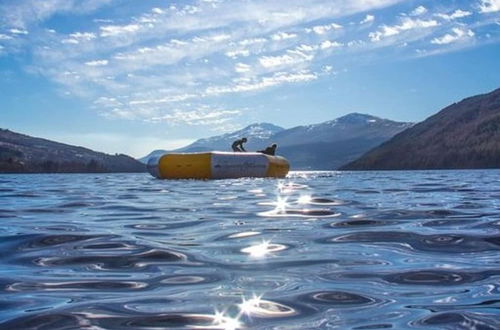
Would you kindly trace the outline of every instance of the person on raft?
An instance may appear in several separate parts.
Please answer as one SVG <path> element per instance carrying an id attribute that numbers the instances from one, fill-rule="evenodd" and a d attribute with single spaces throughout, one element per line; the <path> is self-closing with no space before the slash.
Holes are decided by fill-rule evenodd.
<path id="1" fill-rule="evenodd" d="M 247 138 L 245 137 L 241 138 L 243 139 L 239 139 L 233 142 L 232 145 L 232 150 L 235 152 L 246 152 L 246 151 L 243 146 L 244 145 L 242 144 L 247 142 Z"/>
<path id="2" fill-rule="evenodd" d="M 276 152 L 277 144 L 276 145 L 275 143 L 263 150 L 261 150 L 257 151 L 257 152 L 265 154 L 274 156 Z"/>

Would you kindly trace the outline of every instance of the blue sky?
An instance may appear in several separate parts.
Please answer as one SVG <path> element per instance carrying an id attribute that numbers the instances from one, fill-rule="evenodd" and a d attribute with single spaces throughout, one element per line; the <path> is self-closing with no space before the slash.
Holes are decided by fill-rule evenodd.
<path id="1" fill-rule="evenodd" d="M 285 127 L 322 122 L 354 111 L 402 121 L 420 121 L 447 105 L 468 96 L 487 92 L 500 87 L 500 0 L 453 0 L 431 1 L 369 0 L 201 0 L 197 1 L 65 0 L 1 0 L 0 5 L 0 127 L 111 153 L 124 153 L 141 157 L 153 149 L 181 147 L 196 139 L 234 130 L 255 122 L 270 122 Z"/>

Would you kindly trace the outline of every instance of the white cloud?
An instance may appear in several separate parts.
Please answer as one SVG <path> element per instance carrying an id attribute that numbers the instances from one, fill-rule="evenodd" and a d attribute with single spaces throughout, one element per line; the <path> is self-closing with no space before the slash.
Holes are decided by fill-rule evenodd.
<path id="1" fill-rule="evenodd" d="M 62 42 L 60 43 L 67 44 L 79 44 L 79 41 L 75 39 L 64 39 L 60 41 Z"/>
<path id="2" fill-rule="evenodd" d="M 280 32 L 273 34 L 271 37 L 272 40 L 277 41 L 289 39 L 296 38 L 297 36 L 297 34 L 291 33 L 281 32 Z"/>
<path id="3" fill-rule="evenodd" d="M 90 66 L 104 66 L 108 65 L 108 60 L 96 60 L 94 61 L 90 61 L 85 63 L 85 65 Z"/>
<path id="4" fill-rule="evenodd" d="M 453 12 L 454 13 L 448 14 L 436 14 L 435 16 L 442 18 L 442 19 L 450 21 L 456 19 L 466 17 L 472 15 L 472 13 L 468 11 L 464 11 L 460 9 L 458 9 Z"/>
<path id="5" fill-rule="evenodd" d="M 172 103 L 184 101 L 190 99 L 197 97 L 197 95 L 195 94 L 177 94 L 179 95 L 163 96 L 155 97 L 147 99 L 135 99 L 131 101 L 127 102 L 129 106 L 144 105 L 153 105 Z"/>
<path id="6" fill-rule="evenodd" d="M 316 45 L 302 44 L 295 48 L 295 50 L 288 50 L 288 52 L 297 52 L 295 51 L 302 52 L 312 52 L 316 51 L 318 47 Z"/>
<path id="7" fill-rule="evenodd" d="M 480 0 L 479 8 L 481 13 L 490 13 L 500 11 L 500 0 Z"/>
<path id="8" fill-rule="evenodd" d="M 232 86 L 211 86 L 206 89 L 206 95 L 218 95 L 232 93 L 251 92 L 278 86 L 287 83 L 301 83 L 318 79 L 318 75 L 306 70 L 292 73 L 288 72 L 277 72 L 269 76 L 265 76 L 255 80 L 243 81 Z"/>
<path id="9" fill-rule="evenodd" d="M 11 40 L 14 38 L 10 36 L 9 35 L 1 34 L 0 34 L 0 40 Z"/>
<path id="10" fill-rule="evenodd" d="M 217 35 L 197 36 L 190 39 L 182 41 L 176 40 L 170 40 L 168 43 L 158 44 L 154 47 L 143 47 L 130 51 L 116 54 L 114 58 L 121 61 L 122 65 L 129 71 L 143 70 L 146 68 L 151 69 L 157 66 L 167 66 L 175 64 L 183 60 L 196 60 L 215 53 L 220 54 L 224 52 L 226 56 L 234 58 L 248 54 L 245 50 L 227 50 L 229 46 L 228 40 L 229 36 L 224 34 L 215 34 Z"/>
<path id="11" fill-rule="evenodd" d="M 239 73 L 243 73 L 248 72 L 251 70 L 251 66 L 243 63 L 237 63 L 235 67 L 235 71 Z"/>
<path id="12" fill-rule="evenodd" d="M 236 58 L 240 56 L 241 56 L 245 57 L 250 55 L 250 53 L 248 49 L 238 49 L 240 50 L 228 51 L 225 54 L 227 57 Z"/>
<path id="13" fill-rule="evenodd" d="M 326 40 L 320 43 L 320 48 L 322 49 L 326 49 L 334 47 L 342 47 L 343 45 L 344 44 L 334 41 Z"/>
<path id="14" fill-rule="evenodd" d="M 277 56 L 263 56 L 258 59 L 260 65 L 266 68 L 280 67 L 294 65 L 298 64 L 303 62 L 310 61 L 314 58 L 314 54 L 306 54 L 305 52 L 315 51 L 313 47 L 306 45 L 301 45 L 295 50 L 288 50 L 286 54 Z"/>
<path id="15" fill-rule="evenodd" d="M 331 24 L 324 25 L 320 25 L 314 26 L 311 28 L 306 28 L 306 32 L 311 33 L 309 32 L 313 32 L 319 35 L 321 35 L 333 30 L 341 29 L 343 27 L 340 25 L 335 23 L 331 23 Z"/>
<path id="16" fill-rule="evenodd" d="M 122 105 L 122 103 L 115 98 L 113 97 L 107 97 L 103 96 L 101 97 L 100 97 L 96 100 L 94 102 L 95 105 L 100 106 L 111 108 L 118 107 Z"/>
<path id="17" fill-rule="evenodd" d="M 260 58 L 259 57 L 259 62 L 263 67 L 267 68 L 286 65 L 295 64 L 304 61 L 304 59 L 299 57 L 292 56 L 288 54 L 284 54 L 286 55 L 276 56 L 264 56 Z"/>
<path id="18" fill-rule="evenodd" d="M 12 34 L 27 35 L 28 33 L 28 31 L 27 30 L 23 30 L 14 28 L 15 29 L 11 29 L 9 30 Z"/>
<path id="19" fill-rule="evenodd" d="M 151 11 L 156 14 L 160 14 L 159 15 L 167 13 L 165 11 L 159 8 L 153 8 Z"/>
<path id="20" fill-rule="evenodd" d="M 89 41 L 96 38 L 96 36 L 94 33 L 84 32 L 77 32 L 69 35 L 69 37 L 76 39 L 81 40 Z"/>
<path id="21" fill-rule="evenodd" d="M 365 24 L 373 22 L 375 20 L 375 16 L 373 15 L 367 14 L 364 19 L 359 23 L 361 24 Z"/>
<path id="22" fill-rule="evenodd" d="M 428 20 L 414 19 L 406 17 L 403 17 L 401 23 L 402 24 L 392 26 L 384 25 L 381 26 L 378 31 L 373 32 L 369 33 L 369 37 L 372 42 L 377 42 L 385 38 L 399 34 L 404 31 L 434 27 L 440 24 L 435 20 Z"/>
<path id="23" fill-rule="evenodd" d="M 131 24 L 127 25 L 114 25 L 102 26 L 100 27 L 101 33 L 99 34 L 103 37 L 109 37 L 132 33 L 137 32 L 140 28 L 141 30 L 141 26 L 137 24 Z"/>
<path id="24" fill-rule="evenodd" d="M 363 46 L 367 43 L 365 41 L 361 40 L 354 40 L 347 42 L 347 46 L 353 48 L 358 47 L 358 48 Z"/>
<path id="25" fill-rule="evenodd" d="M 175 124 L 185 124 L 194 126 L 201 125 L 219 125 L 228 121 L 241 114 L 241 110 L 213 109 L 207 106 L 203 106 L 196 110 L 176 109 L 171 113 L 152 118 L 151 121 L 155 122 L 159 122 L 163 121 Z"/>
<path id="26" fill-rule="evenodd" d="M 85 32 L 74 32 L 76 33 L 69 34 L 69 38 L 66 38 L 61 41 L 64 44 L 78 44 L 81 42 L 88 42 L 94 39 L 96 39 L 97 36 L 93 33 Z"/>
<path id="27" fill-rule="evenodd" d="M 227 34 L 217 34 L 219 35 L 215 35 L 211 36 L 208 38 L 210 41 L 217 42 L 227 41 L 227 40 L 231 39 L 231 36 Z"/>
<path id="28" fill-rule="evenodd" d="M 31 0 L 19 0 L 15 1 L 3 1 L 0 5 L 0 23 L 19 29 L 26 29 L 28 26 L 38 22 L 42 22 L 50 18 L 54 15 L 60 13 L 68 13 L 81 14 L 91 12 L 114 1 L 112 0 Z"/>
<path id="29" fill-rule="evenodd" d="M 416 8 L 411 12 L 410 11 L 410 16 L 419 16 L 424 14 L 427 13 L 428 9 L 423 6 L 420 6 Z"/>
<path id="30" fill-rule="evenodd" d="M 445 34 L 444 36 L 432 39 L 431 44 L 444 45 L 456 42 L 474 37 L 475 33 L 471 30 L 470 29 L 453 28 L 452 33 L 448 34 Z"/>
<path id="31" fill-rule="evenodd" d="M 250 39 L 246 39 L 239 41 L 239 44 L 243 46 L 247 46 L 257 44 L 261 44 L 267 42 L 267 39 L 265 38 L 252 38 Z"/>
<path id="32" fill-rule="evenodd" d="M 103 116 L 111 118 L 118 118 L 130 120 L 141 120 L 153 123 L 164 123 L 173 126 L 181 125 L 218 127 L 224 129 L 234 126 L 231 122 L 238 118 L 242 112 L 238 109 L 228 109 L 221 107 L 215 107 L 202 104 L 197 104 L 187 103 L 180 106 L 174 106 L 167 108 L 163 106 L 159 107 L 147 107 L 137 106 L 131 107 L 121 104 L 114 107 L 106 107 L 100 109 Z"/>
<path id="33" fill-rule="evenodd" d="M 333 67 L 331 65 L 327 65 L 323 67 L 322 70 L 323 72 L 328 73 L 332 72 L 333 71 Z"/>

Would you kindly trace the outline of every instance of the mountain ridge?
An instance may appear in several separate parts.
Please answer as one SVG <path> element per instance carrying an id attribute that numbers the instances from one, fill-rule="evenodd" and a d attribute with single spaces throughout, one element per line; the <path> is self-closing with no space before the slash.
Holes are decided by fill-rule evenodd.
<path id="1" fill-rule="evenodd" d="M 128 172 L 144 172 L 145 168 L 143 164 L 131 157 L 123 154 L 110 155 L 79 146 L 75 146 L 38 137 L 34 137 L 6 129 L 0 129 L 0 173 L 61 173 Z"/>

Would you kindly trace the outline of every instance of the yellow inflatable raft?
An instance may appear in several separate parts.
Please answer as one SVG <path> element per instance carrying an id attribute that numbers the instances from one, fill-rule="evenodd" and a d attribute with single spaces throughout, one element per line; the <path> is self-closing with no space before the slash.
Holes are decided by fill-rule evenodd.
<path id="1" fill-rule="evenodd" d="M 281 178 L 286 176 L 289 170 L 289 164 L 287 160 L 280 156 L 271 156 L 260 153 L 248 152 L 206 152 L 202 153 L 169 153 L 156 157 L 149 158 L 147 166 L 148 170 L 154 177 L 162 179 L 219 179 L 249 177 L 270 177 Z"/>

